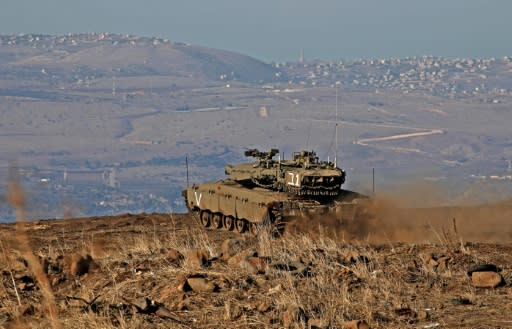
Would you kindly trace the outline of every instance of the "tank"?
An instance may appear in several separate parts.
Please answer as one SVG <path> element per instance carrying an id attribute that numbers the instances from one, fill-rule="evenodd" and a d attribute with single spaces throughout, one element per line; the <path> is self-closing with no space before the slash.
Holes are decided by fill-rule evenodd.
<path id="1" fill-rule="evenodd" d="M 281 159 L 279 150 L 260 151 L 256 149 L 245 150 L 245 156 L 254 158 L 254 161 L 238 164 L 229 164 L 225 166 L 226 179 L 189 186 L 183 193 L 187 207 L 193 216 L 206 228 L 235 230 L 241 233 L 248 231 L 256 233 L 263 227 L 270 227 L 281 233 L 285 223 L 298 217 L 314 218 L 329 213 L 337 218 L 341 222 L 354 220 L 362 210 L 359 201 L 368 197 L 342 188 L 347 173 L 332 162 L 320 160 L 314 151 L 306 151 L 294 152 L 290 160 Z"/>

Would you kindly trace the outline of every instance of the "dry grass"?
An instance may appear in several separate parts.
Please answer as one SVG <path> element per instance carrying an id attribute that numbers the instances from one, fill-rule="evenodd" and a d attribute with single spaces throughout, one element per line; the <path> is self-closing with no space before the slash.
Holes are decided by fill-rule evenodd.
<path id="1" fill-rule="evenodd" d="M 58 311 L 52 289 L 41 263 L 33 253 L 26 230 L 25 213 L 24 194 L 17 175 L 16 167 L 11 164 L 9 171 L 8 198 L 9 202 L 16 212 L 16 237 L 18 250 L 27 263 L 30 271 L 36 279 L 41 290 L 42 300 L 42 305 L 46 315 L 52 328 L 59 329 L 61 326 L 58 317 Z M 20 307 L 22 306 L 16 287 L 14 287 Z M 23 323 L 23 320 L 17 316 L 17 323 Z"/>
<path id="2" fill-rule="evenodd" d="M 382 244 L 338 241 L 321 234 L 310 235 L 306 232 L 276 239 L 263 232 L 256 238 L 223 231 L 204 231 L 187 216 L 179 215 L 140 214 L 109 217 L 42 222 L 0 226 L 0 236 L 4 268 L 0 289 L 0 326 L 41 328 L 50 326 L 68 328 L 234 328 L 303 327 L 308 319 L 322 319 L 332 328 L 340 328 L 346 320 L 363 319 L 375 328 L 421 327 L 431 325 L 446 328 L 475 327 L 507 327 L 510 312 L 512 248 L 511 244 L 487 244 L 461 243 L 456 230 L 436 232 L 440 239 L 420 244 L 390 242 Z M 248 269 L 230 265 L 220 257 L 222 241 L 228 238 L 241 238 L 246 248 L 254 249 L 271 264 L 263 273 L 257 274 Z M 472 287 L 466 274 L 468 266 L 490 261 L 501 267 L 508 285 L 493 290 L 482 290 Z M 100 269 L 80 276 L 68 274 L 58 261 L 71 254 L 92 255 Z M 207 250 L 210 262 L 201 268 L 189 260 L 176 262 L 167 255 L 173 249 L 184 255 L 193 250 Z M 215 291 L 199 292 L 182 289 L 184 280 L 191 275 L 200 275 L 216 286 Z M 144 297 L 168 312 L 167 316 L 136 308 Z M 29 290 L 21 284 L 24 276 L 35 278 L 35 287 Z M 428 259 L 440 259 L 448 256 L 446 267 L 432 266 Z M 286 320 L 293 307 L 300 311 L 297 321 L 290 323 Z M 53 270 L 42 269 L 42 260 L 47 259 Z M 11 185 L 11 195 L 19 196 L 16 185 Z M 22 199 L 13 198 L 12 204 L 22 206 Z M 18 297 L 24 307 L 20 307 L 15 287 L 20 287 Z M 14 240 L 9 238 L 13 232 L 17 232 Z M 26 311 L 30 304 L 34 311 Z"/>

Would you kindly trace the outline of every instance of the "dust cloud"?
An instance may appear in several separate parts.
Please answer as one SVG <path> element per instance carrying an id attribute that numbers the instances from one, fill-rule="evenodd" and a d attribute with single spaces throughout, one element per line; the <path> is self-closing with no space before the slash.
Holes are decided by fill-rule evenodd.
<path id="1" fill-rule="evenodd" d="M 495 242 L 506 243 L 512 241 L 512 199 L 508 199 L 480 204 L 469 203 L 462 199 L 454 200 L 447 189 L 433 184 L 412 183 L 396 189 L 391 193 L 364 201 L 359 206 L 365 211 L 360 211 L 350 219 L 340 219 L 340 215 L 332 213 L 316 216 L 304 216 L 291 221 L 287 226 L 288 233 L 293 234 L 306 232 L 313 235 L 324 235 L 334 239 L 350 242 L 359 241 L 373 243 L 401 242 L 414 243 L 440 243 L 444 244 L 466 242 Z M 482 191 L 482 200 L 488 200 L 484 191 Z M 453 206 L 453 200 L 458 203 Z"/>

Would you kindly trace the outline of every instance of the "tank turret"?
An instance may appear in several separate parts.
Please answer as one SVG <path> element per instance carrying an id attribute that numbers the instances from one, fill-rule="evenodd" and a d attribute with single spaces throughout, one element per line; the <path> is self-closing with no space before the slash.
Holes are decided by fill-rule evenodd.
<path id="1" fill-rule="evenodd" d="M 291 160 L 274 159 L 275 155 L 279 155 L 279 150 L 273 149 L 267 152 L 263 152 L 256 149 L 246 150 L 245 155 L 257 159 L 253 162 L 233 165 L 231 164 L 225 166 L 225 173 L 233 180 L 249 188 L 254 187 L 259 187 L 275 191 L 279 191 L 291 193 L 298 196 L 323 199 L 336 197 L 340 193 L 341 187 L 345 180 L 345 173 L 342 169 L 338 168 L 331 162 L 318 160 L 319 159 L 314 151 L 306 151 L 294 152 Z"/>

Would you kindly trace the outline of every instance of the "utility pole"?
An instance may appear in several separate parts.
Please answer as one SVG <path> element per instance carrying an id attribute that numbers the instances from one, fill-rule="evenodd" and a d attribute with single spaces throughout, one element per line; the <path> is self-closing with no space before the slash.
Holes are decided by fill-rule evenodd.
<path id="1" fill-rule="evenodd" d="M 188 156 L 187 154 L 185 158 L 186 166 L 186 179 L 187 189 L 189 186 L 189 171 L 188 160 Z"/>

